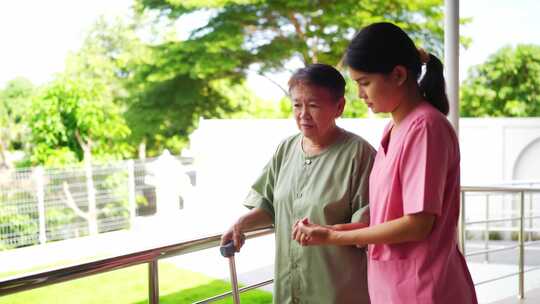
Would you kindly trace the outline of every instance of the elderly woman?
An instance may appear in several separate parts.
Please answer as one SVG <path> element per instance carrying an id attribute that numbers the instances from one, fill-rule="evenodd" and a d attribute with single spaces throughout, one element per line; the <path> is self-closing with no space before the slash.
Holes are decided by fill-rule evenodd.
<path id="1" fill-rule="evenodd" d="M 254 184 L 244 203 L 251 210 L 239 218 L 222 237 L 222 245 L 233 239 L 238 252 L 243 244 L 242 232 L 273 224 L 275 228 L 276 252 L 275 257 L 274 303 L 340 303 L 369 303 L 366 278 L 366 258 L 364 250 L 351 246 L 302 247 L 291 238 L 293 224 L 305 217 L 336 229 L 356 227 L 369 224 L 366 209 L 368 202 L 368 179 L 376 151 L 363 139 L 338 127 L 335 120 L 342 115 L 345 104 L 344 94 L 345 82 L 340 73 L 329 65 L 314 64 L 296 71 L 289 81 L 289 87 L 294 115 L 300 133 L 282 141 L 272 158 Z"/>

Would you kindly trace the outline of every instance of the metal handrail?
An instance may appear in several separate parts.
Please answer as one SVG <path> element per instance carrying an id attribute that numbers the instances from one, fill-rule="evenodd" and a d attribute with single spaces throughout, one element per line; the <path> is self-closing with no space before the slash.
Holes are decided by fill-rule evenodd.
<path id="1" fill-rule="evenodd" d="M 540 188 L 538 187 L 532 187 L 512 186 L 461 186 L 461 191 L 464 192 L 519 192 L 540 192 Z"/>
<path id="2" fill-rule="evenodd" d="M 213 235 L 170 245 L 135 252 L 128 254 L 77 265 L 73 266 L 63 267 L 49 271 L 9 278 L 0 282 L 0 297 L 18 292 L 54 284 L 88 276 L 129 267 L 145 263 L 149 263 L 149 294 L 150 304 L 158 303 L 159 299 L 158 276 L 158 260 L 169 257 L 181 255 L 210 248 L 219 246 L 221 235 Z M 274 230 L 269 227 L 246 232 L 246 238 L 253 238 L 271 234 Z"/>
<path id="3" fill-rule="evenodd" d="M 514 276 L 520 274 L 520 272 L 516 272 L 512 273 L 506 274 L 505 275 L 498 277 L 482 281 L 478 282 L 477 281 L 474 285 L 476 286 L 492 282 L 502 279 Z M 523 271 L 523 273 L 529 272 L 531 271 L 540 270 L 540 267 L 532 267 Z"/>
<path id="4" fill-rule="evenodd" d="M 479 250 L 468 253 L 464 256 L 468 257 L 478 255 L 482 255 L 482 254 L 498 252 L 511 250 L 517 248 L 519 248 L 519 245 L 512 245 L 510 246 L 505 246 L 501 248 L 492 249 L 488 250 Z"/>
<path id="5" fill-rule="evenodd" d="M 540 193 L 540 188 L 536 187 L 510 186 L 461 186 L 461 214 L 459 223 L 460 248 L 465 256 L 469 256 L 485 254 L 487 259 L 488 253 L 510 250 L 517 248 L 519 249 L 518 264 L 518 272 L 505 275 L 484 281 L 475 283 L 477 285 L 495 281 L 516 275 L 518 275 L 518 298 L 524 299 L 524 272 L 535 270 L 540 268 L 525 270 L 524 263 L 524 250 L 527 245 L 524 241 L 524 223 L 526 219 L 533 219 L 537 216 L 525 217 L 525 193 Z M 486 205 L 486 220 L 482 221 L 466 222 L 465 213 L 465 193 L 469 192 L 474 193 L 485 192 L 491 193 L 495 192 L 519 194 L 519 216 L 510 218 L 500 218 L 492 220 L 489 219 L 489 195 L 487 196 Z M 510 221 L 519 221 L 519 226 L 516 230 L 518 233 L 518 244 L 490 250 L 486 246 L 486 250 L 472 252 L 467 254 L 465 251 L 465 238 L 466 225 L 486 223 L 486 231 L 489 231 L 489 223 L 500 222 L 506 222 Z"/>
<path id="6" fill-rule="evenodd" d="M 467 225 L 471 225 L 487 223 L 496 223 L 514 221 L 518 221 L 522 218 L 518 217 L 514 217 L 512 218 L 501 218 L 490 220 L 482 220 L 478 221 L 466 222 L 463 224 Z M 529 219 L 527 218 L 526 218 L 524 219 Z"/>
<path id="7" fill-rule="evenodd" d="M 193 303 L 194 304 L 205 304 L 213 302 L 232 296 L 233 292 L 229 290 L 229 292 L 224 293 Z M 239 293 L 241 293 L 254 289 L 268 285 L 273 283 L 274 279 L 270 279 L 262 282 L 246 286 L 239 289 Z"/>
<path id="8" fill-rule="evenodd" d="M 519 243 L 518 245 L 503 246 L 503 247 L 492 249 L 482 250 L 478 250 L 467 253 L 464 255 L 467 257 L 485 254 L 512 250 L 520 247 Z M 529 247 L 532 245 L 536 244 L 540 244 L 540 241 L 527 241 L 529 242 L 524 242 L 524 247 Z"/>
<path id="9" fill-rule="evenodd" d="M 525 243 L 528 247 L 529 246 L 535 244 L 540 244 L 540 240 L 536 240 L 538 241 L 529 241 Z"/>
<path id="10" fill-rule="evenodd" d="M 529 187 L 477 186 L 461 186 L 462 210 L 460 224 L 460 244 L 465 255 L 468 256 L 492 252 L 519 248 L 519 264 L 517 273 L 504 276 L 477 283 L 476 285 L 493 281 L 519 274 L 519 297 L 524 298 L 524 272 L 540 269 L 540 268 L 524 270 L 524 247 L 529 244 L 524 243 L 524 208 L 524 193 L 540 193 L 540 188 Z M 185 254 L 219 246 L 221 235 L 213 235 L 202 238 L 136 252 L 128 254 L 77 265 L 65 267 L 39 273 L 10 278 L 0 281 L 0 296 L 8 295 L 14 293 L 97 274 L 124 268 L 145 263 L 149 264 L 149 301 L 153 304 L 159 302 L 158 268 L 157 260 L 165 258 Z M 510 221 L 520 220 L 518 245 L 495 249 L 491 251 L 473 252 L 466 254 L 464 248 L 466 224 L 471 224 L 465 222 L 465 192 L 507 192 L 520 194 L 520 200 L 519 217 L 515 217 L 505 220 Z M 264 228 L 246 233 L 246 238 L 253 238 L 273 233 L 273 228 Z M 245 287 L 240 290 L 248 290 L 272 283 L 272 279 Z M 231 295 L 226 293 L 204 300 L 198 303 L 206 303 Z M 506 219 L 496 219 L 501 221 Z"/>

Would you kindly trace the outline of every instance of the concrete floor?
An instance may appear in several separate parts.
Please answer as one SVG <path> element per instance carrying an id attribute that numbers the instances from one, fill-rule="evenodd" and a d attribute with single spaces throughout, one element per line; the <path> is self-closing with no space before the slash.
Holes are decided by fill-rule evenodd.
<path id="1" fill-rule="evenodd" d="M 500 301 L 493 302 L 490 304 L 536 304 L 540 303 L 540 288 L 532 290 L 526 292 L 525 294 L 525 298 L 523 299 L 519 299 L 516 297 L 511 297 L 504 299 Z"/>

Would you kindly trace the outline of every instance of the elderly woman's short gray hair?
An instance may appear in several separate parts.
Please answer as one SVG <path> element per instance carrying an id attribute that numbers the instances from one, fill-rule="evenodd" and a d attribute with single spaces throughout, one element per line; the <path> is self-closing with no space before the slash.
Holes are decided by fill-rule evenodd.
<path id="1" fill-rule="evenodd" d="M 340 72 L 330 65 L 318 63 L 316 64 L 311 64 L 303 68 L 298 69 L 291 77 L 288 82 L 289 88 L 289 93 L 296 85 L 305 84 L 325 88 L 334 96 L 337 101 L 344 97 L 346 82 Z"/>

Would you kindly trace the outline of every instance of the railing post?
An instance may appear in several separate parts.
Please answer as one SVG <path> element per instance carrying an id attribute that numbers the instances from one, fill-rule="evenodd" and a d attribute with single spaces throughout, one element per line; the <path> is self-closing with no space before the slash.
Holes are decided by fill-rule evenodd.
<path id="1" fill-rule="evenodd" d="M 520 218 L 519 241 L 519 289 L 518 298 L 523 300 L 524 296 L 524 210 L 525 192 L 521 190 L 520 195 Z"/>
<path id="2" fill-rule="evenodd" d="M 156 260 L 152 260 L 152 261 L 148 263 L 149 267 L 149 303 L 152 304 L 158 304 L 159 302 L 159 292 L 158 271 L 158 261 Z"/>
<path id="3" fill-rule="evenodd" d="M 484 262 L 489 263 L 489 253 L 487 252 L 489 249 L 489 243 L 490 239 L 489 230 L 489 223 L 490 213 L 489 209 L 490 205 L 490 195 L 486 193 L 486 210 L 485 214 L 486 218 L 485 229 L 485 240 L 484 249 L 486 250 Z"/>
<path id="4" fill-rule="evenodd" d="M 461 212 L 459 222 L 459 241 L 460 249 L 463 255 L 465 255 L 465 228 L 465 191 L 461 191 Z"/>
<path id="5" fill-rule="evenodd" d="M 45 206 L 45 202 L 44 179 L 44 168 L 40 166 L 35 169 L 35 175 L 37 192 L 38 221 L 39 219 L 39 244 L 46 244 L 46 225 Z"/>
<path id="6" fill-rule="evenodd" d="M 444 62 L 445 72 L 444 76 L 446 80 L 446 90 L 450 106 L 449 119 L 453 126 L 457 134 L 459 134 L 459 50 L 459 0 L 445 0 L 444 13 Z"/>
<path id="7" fill-rule="evenodd" d="M 529 221 L 529 227 L 528 240 L 531 241 L 533 240 L 533 235 L 532 237 L 534 225 L 534 219 L 535 213 L 533 207 L 533 197 L 534 193 L 530 191 L 529 196 L 529 217 L 531 217 Z"/>
<path id="8" fill-rule="evenodd" d="M 128 180 L 128 205 L 130 216 L 130 227 L 134 227 L 133 226 L 135 222 L 136 210 L 136 192 L 135 194 L 136 189 L 134 169 L 134 161 L 132 160 L 128 160 L 127 162 Z"/>

